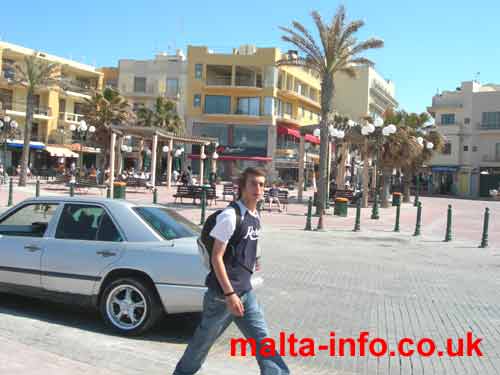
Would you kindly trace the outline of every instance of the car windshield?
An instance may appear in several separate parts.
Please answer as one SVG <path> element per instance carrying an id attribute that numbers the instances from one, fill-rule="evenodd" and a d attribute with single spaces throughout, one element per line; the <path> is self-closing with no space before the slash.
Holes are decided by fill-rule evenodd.
<path id="1" fill-rule="evenodd" d="M 165 208 L 155 207 L 133 207 L 133 210 L 152 228 L 166 240 L 171 240 L 186 237 L 195 237 L 199 235 L 201 231 L 196 225 L 174 211 Z"/>

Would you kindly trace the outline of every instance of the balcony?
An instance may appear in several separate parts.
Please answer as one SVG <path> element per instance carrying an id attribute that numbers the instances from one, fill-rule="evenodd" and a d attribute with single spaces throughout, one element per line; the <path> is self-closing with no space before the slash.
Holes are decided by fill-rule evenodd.
<path id="1" fill-rule="evenodd" d="M 97 82 L 90 80 L 84 80 L 68 78 L 63 76 L 61 79 L 61 86 L 66 92 L 70 94 L 74 92 L 80 94 L 87 95 L 92 95 L 93 92 L 97 90 Z"/>
<path id="2" fill-rule="evenodd" d="M 484 162 L 489 162 L 500 163 L 500 155 L 493 156 L 491 155 L 483 155 L 482 160 Z"/>
<path id="3" fill-rule="evenodd" d="M 72 124 L 78 124 L 84 119 L 84 115 L 80 114 L 65 112 L 60 112 L 59 115 L 59 119 L 67 123 Z"/>
<path id="4" fill-rule="evenodd" d="M 500 123 L 478 123 L 479 129 L 482 130 L 500 130 Z"/>
<path id="5" fill-rule="evenodd" d="M 383 101 L 386 106 L 398 107 L 398 102 L 393 97 L 389 91 L 388 91 L 380 85 L 378 83 L 374 82 L 369 91 Z"/>
<path id="6" fill-rule="evenodd" d="M 262 88 L 262 74 L 261 70 L 257 68 L 245 67 L 237 66 L 235 72 L 236 72 L 235 81 L 235 85 L 241 87 L 255 87 Z"/>
<path id="7" fill-rule="evenodd" d="M 232 66 L 228 65 L 207 65 L 207 74 L 206 84 L 209 86 L 232 86 Z"/>
<path id="8" fill-rule="evenodd" d="M 6 110 L 6 114 L 15 117 L 26 117 L 26 112 L 27 106 L 26 102 L 10 101 L 2 102 L 2 109 Z M 33 110 L 34 116 L 35 119 L 48 120 L 52 118 L 52 112 L 50 107 L 39 106 L 35 106 Z"/>

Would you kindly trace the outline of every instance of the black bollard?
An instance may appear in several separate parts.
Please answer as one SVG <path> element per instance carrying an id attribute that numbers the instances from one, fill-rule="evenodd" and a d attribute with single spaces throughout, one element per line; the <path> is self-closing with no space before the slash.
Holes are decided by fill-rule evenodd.
<path id="1" fill-rule="evenodd" d="M 396 207 L 396 220 L 394 230 L 394 232 L 400 232 L 400 217 L 401 203 L 398 203 Z"/>
<path id="2" fill-rule="evenodd" d="M 416 225 L 415 229 L 414 236 L 420 236 L 421 234 L 421 221 L 422 207 L 422 203 L 420 202 L 418 202 L 417 213 L 417 218 Z"/>
<path id="3" fill-rule="evenodd" d="M 488 243 L 488 237 L 489 217 L 489 208 L 486 208 L 485 210 L 483 227 L 483 231 L 481 243 L 480 248 L 487 248 L 489 244 Z"/>
<path id="4" fill-rule="evenodd" d="M 360 231 L 360 226 L 361 208 L 361 199 L 358 199 L 357 202 L 356 208 L 356 212 L 355 225 L 353 231 L 356 232 Z"/>
<path id="5" fill-rule="evenodd" d="M 312 205 L 313 207 L 312 197 L 309 197 L 308 206 L 308 207 L 305 230 L 307 231 L 311 231 L 312 229 Z"/>
<path id="6" fill-rule="evenodd" d="M 450 205 L 448 205 L 447 216 L 447 222 L 445 238 L 444 242 L 450 242 L 452 239 L 452 206 Z"/>

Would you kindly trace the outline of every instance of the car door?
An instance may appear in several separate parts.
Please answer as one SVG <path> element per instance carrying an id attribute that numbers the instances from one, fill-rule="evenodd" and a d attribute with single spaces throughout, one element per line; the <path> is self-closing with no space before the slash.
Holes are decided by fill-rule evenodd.
<path id="1" fill-rule="evenodd" d="M 66 203 L 62 209 L 57 225 L 54 229 L 53 237 L 47 244 L 41 260 L 42 285 L 44 289 L 51 291 L 83 295 L 91 295 L 96 282 L 100 280 L 102 271 L 108 266 L 118 260 L 123 250 L 123 242 L 124 238 L 110 214 L 102 205 L 72 203 Z"/>
<path id="2" fill-rule="evenodd" d="M 44 237 L 55 216 L 59 203 L 47 203 L 38 202 L 34 203 L 28 203 L 19 207 L 0 221 L 0 282 L 12 286 L 41 288 L 40 263 L 44 248 L 44 244 L 46 240 Z"/>

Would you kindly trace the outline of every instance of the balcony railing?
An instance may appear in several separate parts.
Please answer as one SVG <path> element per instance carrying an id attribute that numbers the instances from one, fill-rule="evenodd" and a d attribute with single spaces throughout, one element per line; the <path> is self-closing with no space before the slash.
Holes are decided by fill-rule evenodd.
<path id="1" fill-rule="evenodd" d="M 2 109 L 5 110 L 15 112 L 20 112 L 26 115 L 27 106 L 26 102 L 14 101 L 2 101 Z M 49 117 L 53 116 L 52 115 L 51 108 L 42 106 L 35 106 L 33 110 L 34 115 Z"/>
<path id="2" fill-rule="evenodd" d="M 71 113 L 67 112 L 60 112 L 59 115 L 59 119 L 69 123 L 78 123 L 82 120 L 84 119 L 84 115 L 80 114 Z"/>
<path id="3" fill-rule="evenodd" d="M 483 130 L 496 130 L 500 129 L 500 123 L 480 123 L 479 126 L 480 129 Z"/>
<path id="4" fill-rule="evenodd" d="M 483 155 L 482 160 L 482 161 L 487 162 L 500 162 L 500 155 L 493 156 L 489 155 Z"/>

